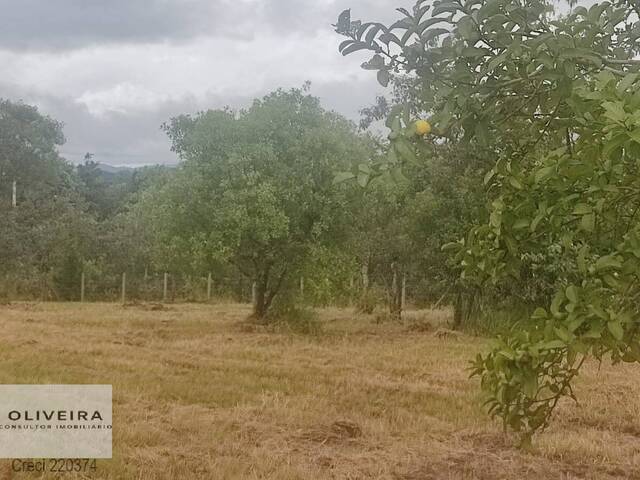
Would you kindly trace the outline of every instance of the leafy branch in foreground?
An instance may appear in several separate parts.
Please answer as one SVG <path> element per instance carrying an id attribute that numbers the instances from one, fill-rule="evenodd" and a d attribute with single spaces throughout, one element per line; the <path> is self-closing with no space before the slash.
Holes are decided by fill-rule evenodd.
<path id="1" fill-rule="evenodd" d="M 577 6 L 565 14 L 556 13 L 554 2 L 538 0 L 515 2 L 499 0 L 437 1 L 430 5 L 420 0 L 410 12 L 401 8 L 402 19 L 390 26 L 351 20 L 350 12 L 342 12 L 335 29 L 348 38 L 339 46 L 344 55 L 367 49 L 374 55 L 363 67 L 376 70 L 383 86 L 391 75 L 409 79 L 415 100 L 411 108 L 429 115 L 437 139 L 433 144 L 463 147 L 494 165 L 484 175 L 489 221 L 472 229 L 463 240 L 444 246 L 460 266 L 463 281 L 480 289 L 509 284 L 524 287 L 541 282 L 536 271 L 551 257 L 559 262 L 549 281 L 553 295 L 542 289 L 534 298 L 537 310 L 514 327 L 512 334 L 499 338 L 490 352 L 473 362 L 473 373 L 480 376 L 490 412 L 520 434 L 525 445 L 536 431 L 544 429 L 562 396 L 574 397 L 572 382 L 586 358 L 610 356 L 613 361 L 640 361 L 640 316 L 636 307 L 640 292 L 640 175 L 640 89 L 638 84 L 640 24 L 637 1 L 606 2 L 589 7 Z M 395 134 L 390 135 L 394 153 L 405 159 L 424 154 L 412 143 L 413 152 L 399 151 L 396 145 L 411 134 L 396 121 Z"/>

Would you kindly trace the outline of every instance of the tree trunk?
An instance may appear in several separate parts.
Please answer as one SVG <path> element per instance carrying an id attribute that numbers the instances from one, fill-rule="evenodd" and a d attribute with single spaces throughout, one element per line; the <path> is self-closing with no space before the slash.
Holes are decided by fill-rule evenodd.
<path id="1" fill-rule="evenodd" d="M 399 321 L 401 320 L 402 310 L 402 284 L 400 280 L 401 276 L 400 268 L 396 261 L 391 264 L 393 275 L 389 305 L 391 319 Z"/>
<path id="2" fill-rule="evenodd" d="M 462 325 L 463 309 L 463 302 L 462 300 L 463 296 L 461 292 L 457 292 L 453 305 L 453 323 L 452 328 L 455 330 L 459 330 Z"/>
<path id="3" fill-rule="evenodd" d="M 262 321 L 266 315 L 268 308 L 266 304 L 267 293 L 266 291 L 267 283 L 263 278 L 255 282 L 255 291 L 253 307 L 253 318 L 258 321 Z"/>
<path id="4" fill-rule="evenodd" d="M 356 307 L 358 311 L 367 314 L 372 314 L 375 308 L 375 303 L 369 294 L 369 288 L 370 278 L 369 280 L 370 254 L 364 260 L 361 266 L 361 272 L 362 290 L 360 291 L 359 300 Z"/>
<path id="5" fill-rule="evenodd" d="M 275 282 L 270 282 L 274 277 L 270 275 L 271 271 L 271 267 L 269 264 L 262 273 L 258 277 L 255 283 L 255 301 L 253 307 L 253 313 L 252 317 L 257 321 L 264 322 L 266 318 L 269 309 L 272 304 L 275 297 L 279 291 L 285 278 L 288 270 L 285 267 L 277 278 Z"/>
<path id="6" fill-rule="evenodd" d="M 362 286 L 362 290 L 366 293 L 369 287 L 369 258 L 367 258 L 367 260 L 362 264 L 361 269 Z"/>

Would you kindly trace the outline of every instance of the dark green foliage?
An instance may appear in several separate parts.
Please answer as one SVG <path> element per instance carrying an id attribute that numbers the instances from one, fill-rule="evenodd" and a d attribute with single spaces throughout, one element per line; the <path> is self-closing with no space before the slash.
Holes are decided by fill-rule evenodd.
<path id="1" fill-rule="evenodd" d="M 523 442 L 529 442 L 533 433 L 546 427 L 560 397 L 573 394 L 571 384 L 585 358 L 609 355 L 613 361 L 640 361 L 639 322 L 635 301 L 638 289 L 637 252 L 638 161 L 640 157 L 639 74 L 640 7 L 633 1 L 606 2 L 585 8 L 574 2 L 568 15 L 557 15 L 554 2 L 539 0 L 517 2 L 476 0 L 471 2 L 419 1 L 411 12 L 401 9 L 402 18 L 389 28 L 375 23 L 352 22 L 348 11 L 342 14 L 335 28 L 348 38 L 340 47 L 343 54 L 366 49 L 374 54 L 366 66 L 384 73 L 377 78 L 385 85 L 388 73 L 408 75 L 417 100 L 409 107 L 390 111 L 388 124 L 392 130 L 388 161 L 377 169 L 380 173 L 396 167 L 399 158 L 413 163 L 425 146 L 416 138 L 409 114 L 417 109 L 429 115 L 437 140 L 432 143 L 472 152 L 481 159 L 477 166 L 490 165 L 485 174 L 488 221 L 470 230 L 460 242 L 445 245 L 461 268 L 465 288 L 498 294 L 534 312 L 530 318 L 496 342 L 494 350 L 474 361 L 474 373 L 481 376 L 491 414 L 500 416 L 505 425 L 521 433 Z"/>
<path id="2" fill-rule="evenodd" d="M 34 107 L 2 100 L 0 106 L 0 230 L 0 262 L 4 276 L 2 282 L 6 295 L 14 294 L 49 299 L 74 299 L 71 284 L 79 285 L 79 271 L 83 262 L 87 258 L 95 240 L 95 224 L 91 216 L 86 214 L 86 205 L 79 191 L 77 179 L 72 168 L 59 157 L 56 148 L 64 141 L 60 124 L 39 114 Z M 11 201 L 12 182 L 16 180 L 17 206 L 12 208 Z"/>
<path id="3" fill-rule="evenodd" d="M 154 219 L 155 238 L 163 261 L 174 261 L 180 265 L 191 264 L 206 271 L 216 263 L 230 265 L 256 285 L 255 317 L 263 318 L 286 282 L 303 274 L 306 266 L 320 245 L 333 245 L 341 239 L 346 203 L 345 188 L 334 184 L 334 173 L 345 168 L 349 161 L 366 158 L 368 150 L 365 140 L 357 135 L 352 124 L 336 114 L 323 110 L 317 99 L 299 90 L 284 91 L 280 90 L 254 102 L 250 109 L 235 113 L 227 110 L 207 111 L 194 117 L 182 116 L 174 119 L 165 127 L 183 163 L 175 178 L 143 201 L 148 217 Z"/>

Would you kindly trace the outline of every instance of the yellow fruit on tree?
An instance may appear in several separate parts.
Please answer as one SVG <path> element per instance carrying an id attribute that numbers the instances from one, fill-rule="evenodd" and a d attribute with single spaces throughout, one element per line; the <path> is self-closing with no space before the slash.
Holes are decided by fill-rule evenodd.
<path id="1" fill-rule="evenodd" d="M 428 135 L 431 131 L 431 126 L 429 122 L 425 120 L 419 120 L 415 122 L 416 132 L 419 135 Z"/>

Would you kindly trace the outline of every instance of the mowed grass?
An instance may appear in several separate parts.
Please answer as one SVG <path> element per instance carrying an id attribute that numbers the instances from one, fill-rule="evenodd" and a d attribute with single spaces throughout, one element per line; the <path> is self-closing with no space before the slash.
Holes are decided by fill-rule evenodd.
<path id="1" fill-rule="evenodd" d="M 320 312 L 323 334 L 315 336 L 268 332 L 243 323 L 250 310 L 244 305 L 173 305 L 156 312 L 143 305 L 125 307 L 112 304 L 35 304 L 19 303 L 0 307 L 0 358 L 0 383 L 112 383 L 114 399 L 113 460 L 98 460 L 98 472 L 87 475 L 65 474 L 63 478 L 140 479 L 540 479 L 640 479 L 640 366 L 588 365 L 576 388 L 580 403 L 563 402 L 550 430 L 535 439 L 533 449 L 526 452 L 515 449 L 513 437 L 503 435 L 499 424 L 485 416 L 476 379 L 468 380 L 467 362 L 486 346 L 484 340 L 463 335 L 441 336 L 423 325 L 446 322 L 448 312 L 413 312 L 406 324 L 375 324 L 373 317 L 359 316 L 347 310 L 329 309 Z M 34 478 L 34 474 L 17 474 L 12 478 Z"/>

